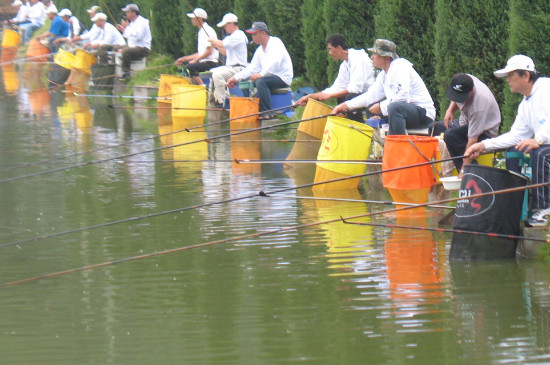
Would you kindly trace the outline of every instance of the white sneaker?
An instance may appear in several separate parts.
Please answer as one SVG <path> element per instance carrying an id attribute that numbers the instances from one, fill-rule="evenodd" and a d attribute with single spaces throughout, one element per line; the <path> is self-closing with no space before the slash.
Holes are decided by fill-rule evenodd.
<path id="1" fill-rule="evenodd" d="M 539 226 L 546 226 L 548 222 L 548 218 L 547 218 L 550 214 L 550 207 L 548 208 L 542 209 L 533 214 L 533 216 L 526 221 L 527 225 L 532 227 Z"/>

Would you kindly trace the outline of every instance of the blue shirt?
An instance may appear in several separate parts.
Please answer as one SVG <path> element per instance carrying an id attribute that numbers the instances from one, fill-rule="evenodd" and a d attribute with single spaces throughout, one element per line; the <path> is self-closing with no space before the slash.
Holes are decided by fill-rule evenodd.
<path id="1" fill-rule="evenodd" d="M 68 37 L 69 33 L 69 23 L 65 22 L 59 15 L 54 18 L 54 19 L 51 24 L 49 32 L 54 36 L 61 37 Z"/>

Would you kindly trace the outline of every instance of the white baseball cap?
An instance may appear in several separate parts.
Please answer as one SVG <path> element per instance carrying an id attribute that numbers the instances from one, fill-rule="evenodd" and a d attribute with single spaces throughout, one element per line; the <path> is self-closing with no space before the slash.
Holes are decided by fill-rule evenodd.
<path id="1" fill-rule="evenodd" d="M 99 6 L 95 5 L 93 6 L 86 11 L 89 13 L 97 13 L 101 11 L 101 8 Z"/>
<path id="2" fill-rule="evenodd" d="M 72 12 L 69 9 L 65 8 L 61 10 L 58 14 L 59 16 L 63 17 L 68 16 L 72 16 Z"/>
<path id="3" fill-rule="evenodd" d="M 21 6 L 22 4 L 23 3 L 19 0 L 15 0 L 11 5 L 15 7 L 17 6 Z"/>
<path id="4" fill-rule="evenodd" d="M 187 13 L 187 16 L 190 18 L 198 18 L 207 19 L 207 13 L 204 9 L 200 8 L 195 8 L 192 13 Z"/>
<path id="5" fill-rule="evenodd" d="M 103 13 L 96 13 L 93 18 L 92 16 L 91 22 L 95 22 L 99 20 L 107 20 L 107 15 Z"/>
<path id="6" fill-rule="evenodd" d="M 231 13 L 226 13 L 228 14 L 225 14 L 221 22 L 217 24 L 218 27 L 222 27 L 229 23 L 236 23 L 238 22 L 238 18 L 235 14 Z"/>
<path id="7" fill-rule="evenodd" d="M 533 61 L 530 57 L 523 55 L 514 55 L 508 60 L 505 68 L 493 72 L 496 77 L 506 77 L 509 72 L 519 70 L 531 71 L 536 72 L 535 66 Z"/>
<path id="8" fill-rule="evenodd" d="M 140 11 L 138 6 L 137 5 L 132 3 L 127 5 L 123 8 L 121 10 L 125 12 L 130 11 L 138 12 Z"/>

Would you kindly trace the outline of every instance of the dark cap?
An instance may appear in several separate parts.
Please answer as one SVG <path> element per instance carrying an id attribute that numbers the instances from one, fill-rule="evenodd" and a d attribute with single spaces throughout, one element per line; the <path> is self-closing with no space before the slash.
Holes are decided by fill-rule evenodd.
<path id="1" fill-rule="evenodd" d="M 474 87 L 474 83 L 472 77 L 464 73 L 457 73 L 452 77 L 451 82 L 447 90 L 446 95 L 449 100 L 459 103 L 464 103 L 470 92 Z"/>
<path id="2" fill-rule="evenodd" d="M 251 25 L 253 26 L 249 29 L 245 31 L 250 34 L 254 34 L 258 32 L 259 31 L 263 31 L 267 33 L 269 33 L 269 31 L 267 25 L 263 22 L 255 22 Z"/>

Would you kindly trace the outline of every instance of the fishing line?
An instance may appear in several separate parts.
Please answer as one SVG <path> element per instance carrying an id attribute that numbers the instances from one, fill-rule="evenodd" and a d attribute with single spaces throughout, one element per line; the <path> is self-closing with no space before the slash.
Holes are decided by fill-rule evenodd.
<path id="1" fill-rule="evenodd" d="M 298 225 L 289 227 L 266 231 L 220 240 L 213 241 L 156 252 L 109 261 L 51 273 L 21 279 L 0 284 L 0 287 L 6 287 L 64 275 L 81 271 L 113 265 L 120 263 L 138 260 L 180 252 L 196 248 L 201 248 L 231 242 L 252 238 L 295 230 L 312 227 L 324 224 L 346 221 L 371 215 L 379 214 L 381 212 L 373 212 L 373 213 L 357 215 L 344 218 L 341 217 L 333 219 Z M 485 196 L 511 192 L 532 188 L 550 185 L 550 182 L 547 183 L 537 184 L 516 188 L 506 189 L 480 194 L 473 194 L 468 198 L 476 198 Z M 422 206 L 421 204 L 409 207 L 406 206 L 394 210 L 405 210 L 415 208 Z M 426 204 L 438 204 L 447 201 L 440 201 Z M 464 199 L 462 198 L 457 198 L 453 200 Z M 528 238 L 532 241 L 537 239 Z M 547 239 L 542 242 L 549 242 Z"/>

